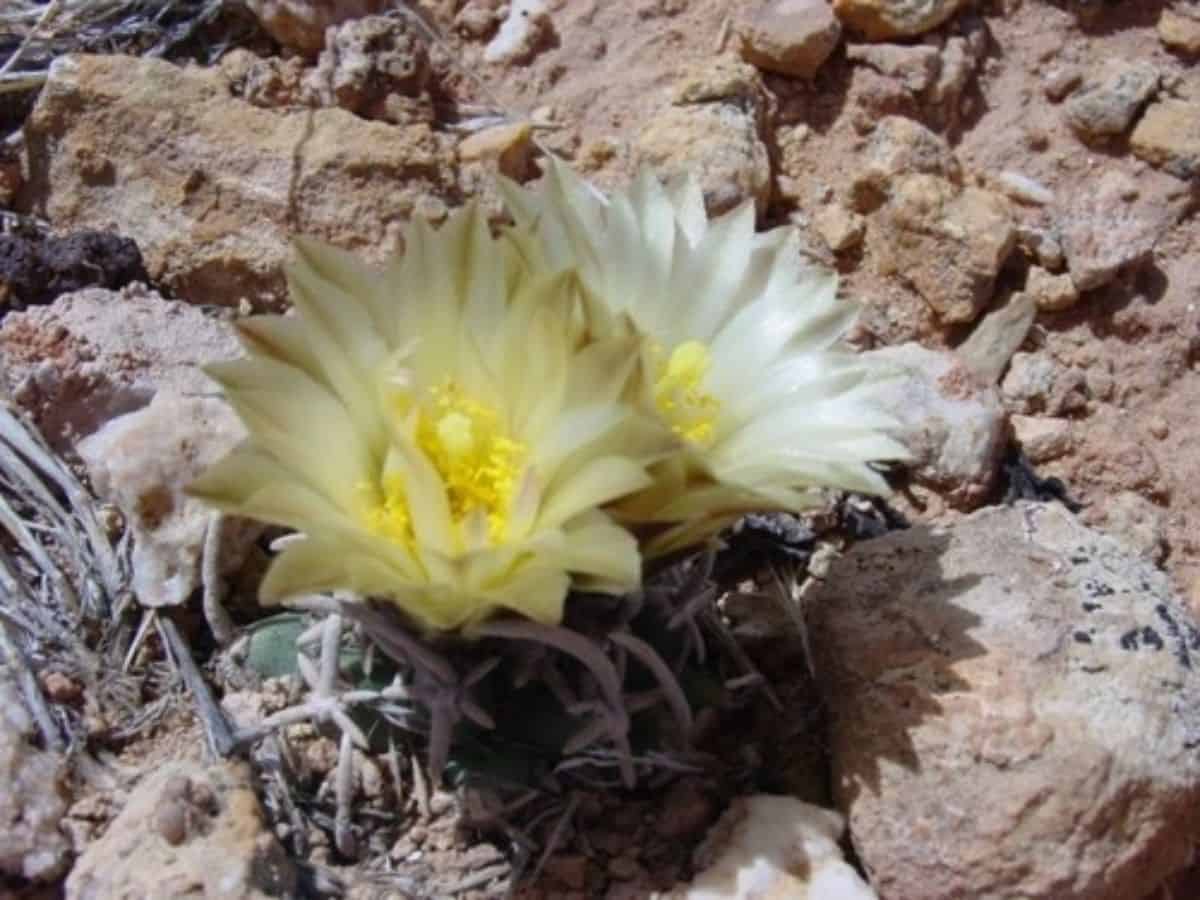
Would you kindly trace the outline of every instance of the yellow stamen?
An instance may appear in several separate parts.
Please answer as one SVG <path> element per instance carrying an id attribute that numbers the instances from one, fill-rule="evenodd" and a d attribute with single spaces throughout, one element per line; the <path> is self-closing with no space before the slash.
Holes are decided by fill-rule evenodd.
<path id="1" fill-rule="evenodd" d="M 704 381 L 711 366 L 710 350 L 700 341 L 688 341 L 676 346 L 667 359 L 660 363 L 658 377 L 654 386 L 654 397 L 656 405 L 675 433 L 690 443 L 703 446 L 712 440 L 720 407 L 719 400 L 704 390 Z M 662 349 L 654 348 L 661 358 Z"/>

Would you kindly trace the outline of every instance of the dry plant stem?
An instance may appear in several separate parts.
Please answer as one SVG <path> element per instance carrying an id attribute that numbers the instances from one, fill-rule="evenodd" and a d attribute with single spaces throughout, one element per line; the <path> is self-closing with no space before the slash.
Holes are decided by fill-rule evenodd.
<path id="1" fill-rule="evenodd" d="M 343 731 L 339 746 L 339 755 L 335 778 L 335 799 L 336 805 L 334 831 L 335 844 L 339 852 L 350 858 L 356 857 L 357 846 L 351 826 L 352 803 L 354 792 L 354 766 L 353 761 L 354 743 L 350 733 Z"/>
<path id="2" fill-rule="evenodd" d="M 572 820 L 579 803 L 578 794 L 572 793 L 561 816 L 558 818 L 546 839 L 541 853 L 530 877 L 531 882 L 536 881 L 548 859 L 562 842 L 567 824 Z"/>
<path id="3" fill-rule="evenodd" d="M 33 674 L 23 653 L 10 634 L 8 624 L 0 618 L 0 650 L 9 668 L 15 670 L 16 681 L 26 706 L 37 725 L 45 747 L 52 750 L 61 751 L 65 749 L 65 742 L 44 699 L 36 678 Z"/>
<path id="4" fill-rule="evenodd" d="M 21 56 L 28 48 L 38 33 L 59 13 L 62 4 L 60 0 L 51 0 L 36 23 L 4 64 L 0 68 L 0 75 L 8 73 L 15 65 Z"/>
<path id="5" fill-rule="evenodd" d="M 202 589 L 202 606 L 206 621 L 219 646 L 225 647 L 233 640 L 235 629 L 232 620 L 223 605 L 224 582 L 220 573 L 220 555 L 224 518 L 220 512 L 213 512 L 210 517 L 206 530 L 201 563 Z"/>
<path id="6" fill-rule="evenodd" d="M 211 749 L 217 756 L 226 757 L 231 753 L 235 745 L 234 736 L 225 717 L 192 657 L 190 648 L 172 620 L 166 617 L 155 615 L 155 622 L 161 636 L 185 683 L 193 697 Z"/>

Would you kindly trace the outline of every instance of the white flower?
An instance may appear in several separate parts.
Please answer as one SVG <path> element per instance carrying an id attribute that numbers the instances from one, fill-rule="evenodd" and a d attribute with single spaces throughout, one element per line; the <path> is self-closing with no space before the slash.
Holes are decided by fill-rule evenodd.
<path id="1" fill-rule="evenodd" d="M 874 391 L 883 371 L 868 358 L 840 349 L 837 344 L 854 317 L 855 307 L 837 298 L 837 275 L 804 261 L 792 228 L 755 233 L 752 203 L 709 222 L 698 185 L 690 178 L 664 187 L 644 170 L 629 189 L 606 197 L 562 164 L 551 159 L 546 175 L 531 190 L 506 182 L 505 195 L 517 226 L 508 233 L 519 251 L 546 269 L 576 272 L 591 336 L 601 339 L 631 330 L 643 343 L 636 389 L 641 401 L 683 444 L 682 452 L 654 466 L 655 483 L 617 506 L 625 520 L 668 526 L 649 546 L 649 553 L 667 552 L 703 539 L 747 511 L 766 508 L 799 511 L 820 502 L 823 487 L 885 494 L 888 486 L 870 463 L 907 458 L 906 450 L 888 435 L 894 420 L 874 404 Z"/>
<path id="2" fill-rule="evenodd" d="M 620 593 L 638 585 L 641 559 L 634 539 L 599 507 L 650 484 L 644 465 L 669 447 L 654 427 L 647 428 L 620 397 L 637 358 L 628 340 L 616 336 L 579 346 L 575 311 L 559 278 L 526 267 L 509 246 L 492 238 L 474 207 L 456 214 L 437 232 L 418 222 L 406 232 L 406 254 L 380 273 L 365 268 L 341 251 L 307 241 L 297 243 L 299 262 L 288 271 L 296 317 L 268 316 L 248 320 L 240 327 L 249 358 L 216 365 L 210 370 L 249 429 L 249 443 L 213 468 L 189 489 L 230 512 L 289 526 L 304 534 L 276 558 L 260 590 L 266 601 L 337 587 L 391 600 L 428 629 L 455 629 L 473 624 L 502 608 L 545 622 L 558 622 L 569 586 Z"/>

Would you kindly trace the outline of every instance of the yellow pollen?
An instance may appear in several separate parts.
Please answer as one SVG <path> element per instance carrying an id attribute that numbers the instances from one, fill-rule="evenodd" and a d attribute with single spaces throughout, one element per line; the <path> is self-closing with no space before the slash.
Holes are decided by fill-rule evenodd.
<path id="1" fill-rule="evenodd" d="M 398 475 L 389 475 L 381 479 L 377 489 L 365 482 L 359 485 L 359 492 L 363 495 L 366 525 L 372 533 L 397 543 L 411 545 L 413 538 L 412 526 L 402 478 Z"/>
<path id="2" fill-rule="evenodd" d="M 712 440 L 720 402 L 704 390 L 704 381 L 711 366 L 710 350 L 700 341 L 688 341 L 676 346 L 667 359 L 660 363 L 658 376 L 654 386 L 654 397 L 658 410 L 671 425 L 673 431 L 690 443 L 703 446 Z M 661 358 L 662 349 L 654 348 Z"/>
<path id="3" fill-rule="evenodd" d="M 432 402 L 419 413 L 417 433 L 418 444 L 438 471 L 446 487 L 453 518 L 457 524 L 480 511 L 486 515 L 492 542 L 502 541 L 506 535 L 510 509 L 521 467 L 527 455 L 526 447 L 506 435 L 494 410 L 468 397 L 452 381 L 432 391 Z"/>

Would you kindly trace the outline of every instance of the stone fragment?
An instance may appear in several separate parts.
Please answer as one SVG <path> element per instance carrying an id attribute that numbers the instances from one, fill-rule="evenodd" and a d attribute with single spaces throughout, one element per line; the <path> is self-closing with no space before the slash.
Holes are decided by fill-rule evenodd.
<path id="1" fill-rule="evenodd" d="M 752 198 L 759 213 L 765 211 L 771 188 L 770 157 L 760 131 L 766 102 L 761 82 L 755 68 L 739 61 L 724 58 L 689 69 L 672 90 L 673 104 L 651 119 L 638 137 L 633 150 L 638 163 L 651 166 L 666 178 L 689 173 L 699 180 L 709 214 L 718 215 Z"/>
<path id="2" fill-rule="evenodd" d="M 1017 229 L 1017 242 L 1020 249 L 1035 260 L 1044 268 L 1053 272 L 1061 271 L 1065 265 L 1065 257 L 1060 237 L 1055 229 L 1023 224 L 1018 224 Z"/>
<path id="3" fill-rule="evenodd" d="M 899 81 L 913 94 L 920 94 L 936 82 L 941 70 L 941 57 L 937 47 L 926 45 L 869 44 L 852 44 L 847 46 L 846 55 L 849 60 L 863 63 L 881 74 Z"/>
<path id="4" fill-rule="evenodd" d="M 793 900 L 877 900 L 877 895 L 845 861 L 838 843 L 844 824 L 839 814 L 786 796 L 754 795 L 736 798 L 694 854 L 698 873 L 691 883 L 657 896 L 662 900 L 753 900 L 757 898 L 789 898 Z"/>
<path id="5" fill-rule="evenodd" d="M 1043 91 L 1049 100 L 1059 103 L 1082 83 L 1083 76 L 1079 69 L 1073 66 L 1057 66 L 1047 71 L 1043 79 Z"/>
<path id="6" fill-rule="evenodd" d="M 398 245 L 400 228 L 424 198 L 453 200 L 459 191 L 452 138 L 422 124 L 403 127 L 365 121 L 341 109 L 278 111 L 261 109 L 230 96 L 229 82 L 218 69 L 186 68 L 146 57 L 80 55 L 57 58 L 24 129 L 29 179 L 20 201 L 24 210 L 46 217 L 58 229 L 113 228 L 137 242 L 152 280 L 190 302 L 235 305 L 243 298 L 260 305 L 281 305 L 287 296 L 281 266 L 288 256 L 289 237 L 297 232 L 357 250 L 378 262 Z"/>
<path id="7" fill-rule="evenodd" d="M 532 128 L 527 121 L 494 126 L 480 130 L 463 139 L 459 146 L 459 158 L 465 162 L 488 160 L 495 162 L 498 171 L 512 179 L 523 181 L 532 175 L 533 159 Z"/>
<path id="8" fill-rule="evenodd" d="M 1015 245 L 1016 233 L 1006 200 L 998 194 L 975 187 L 960 188 L 942 177 L 919 174 L 898 177 L 890 184 L 888 200 L 873 218 L 870 242 L 882 273 L 895 274 L 913 286 L 933 309 L 941 321 L 948 323 L 972 322 L 992 299 L 996 276 Z"/>
<path id="9" fill-rule="evenodd" d="M 1032 298 L 1026 292 L 1013 292 L 1001 304 L 987 312 L 975 326 L 966 340 L 959 344 L 955 352 L 982 383 L 990 385 L 998 384 L 1013 355 L 1024 342 L 1035 319 L 1037 310 Z"/>
<path id="10" fill-rule="evenodd" d="M 1040 182 L 1019 173 L 1010 171 L 1002 171 L 994 179 L 996 187 L 1009 198 L 1023 204 L 1031 206 L 1043 206 L 1053 202 L 1054 194 Z"/>
<path id="11" fill-rule="evenodd" d="M 963 5 L 963 0 L 833 0 L 833 10 L 845 26 L 863 34 L 869 40 L 876 41 L 915 36 L 934 29 L 956 14 Z"/>
<path id="12" fill-rule="evenodd" d="M 1189 860 L 1200 820 L 1200 659 L 1200 633 L 1162 573 L 1112 539 L 1082 525 L 1063 506 L 1024 504 L 982 510 L 942 530 L 921 526 L 860 543 L 832 567 L 818 592 L 805 604 L 820 686 L 831 717 L 832 780 L 837 804 L 847 814 L 856 849 L 877 891 L 891 900 L 953 900 L 1001 896 L 1079 900 L 1120 900 L 1144 896 Z"/>
<path id="13" fill-rule="evenodd" d="M 490 0 L 470 0 L 458 10 L 454 20 L 455 27 L 461 34 L 476 40 L 486 39 L 496 30 L 502 18 L 498 5 Z"/>
<path id="14" fill-rule="evenodd" d="M 813 217 L 813 227 L 834 253 L 851 249 L 861 243 L 865 232 L 865 219 L 859 214 L 847 209 L 839 203 L 831 203 L 821 208 Z"/>
<path id="15" fill-rule="evenodd" d="M 1060 364 L 1044 351 L 1034 353 L 1020 352 L 1014 354 L 1007 373 L 1001 385 L 1001 395 L 1007 408 L 1012 412 L 1028 415 L 1042 413 L 1053 416 L 1082 412 L 1086 408 L 1087 396 L 1085 376 L 1077 369 Z"/>
<path id="16" fill-rule="evenodd" d="M 1055 275 L 1039 267 L 1031 267 L 1026 278 L 1026 290 L 1033 298 L 1038 309 L 1044 311 L 1059 311 L 1067 309 L 1074 305 L 1079 299 L 1079 293 L 1070 275 L 1066 273 Z"/>
<path id="17" fill-rule="evenodd" d="M 66 900 L 86 900 L 127 897 L 199 897 L 229 900 L 261 900 L 299 896 L 298 870 L 266 826 L 247 765 L 230 763 L 209 767 L 197 762 L 178 762 L 153 770 L 135 788 L 121 811 L 100 839 L 88 846 L 66 880 Z"/>
<path id="18" fill-rule="evenodd" d="M 239 418 L 223 400 L 213 397 L 184 397 L 169 391 L 160 391 L 146 408 L 115 419 L 77 445 L 97 494 L 119 508 L 133 536 L 132 587 L 141 604 L 150 608 L 183 604 L 200 584 L 200 559 L 212 511 L 208 506 L 183 494 L 186 485 L 244 440 L 245 431 Z M 226 573 L 237 569 L 262 526 L 238 519 L 238 527 L 227 526 L 224 540 L 229 550 L 219 555 Z"/>
<path id="19" fill-rule="evenodd" d="M 304 88 L 310 94 L 309 105 L 320 107 L 336 106 L 369 119 L 385 119 L 385 107 L 389 99 L 398 96 L 417 98 L 425 96 L 430 79 L 430 66 L 425 41 L 418 35 L 408 19 L 369 15 L 332 28 L 317 64 L 304 78 Z"/>
<path id="20" fill-rule="evenodd" d="M 736 25 L 742 56 L 745 60 L 761 69 L 795 77 L 811 78 L 835 49 L 841 37 L 841 26 L 826 0 L 760 0 L 743 8 Z"/>
<path id="21" fill-rule="evenodd" d="M 870 212 L 882 204 L 892 182 L 897 176 L 909 174 L 927 174 L 940 176 L 957 183 L 961 180 L 961 167 L 946 141 L 916 121 L 902 116 L 887 116 L 878 123 L 863 156 L 860 170 L 851 186 L 851 202 L 858 212 Z"/>
<path id="22" fill-rule="evenodd" d="M 1108 283 L 1123 269 L 1139 267 L 1148 260 L 1156 243 L 1183 213 L 1187 203 L 1187 187 L 1173 178 L 1152 171 L 1141 174 L 1136 181 L 1118 170 L 1107 170 L 1093 180 L 1089 190 L 1073 193 L 1058 210 L 1057 220 L 1070 273 L 1079 291 L 1089 291 Z"/>
<path id="23" fill-rule="evenodd" d="M 17 402 L 32 414 L 41 431 L 56 448 L 62 451 L 116 417 L 146 406 L 160 387 L 185 395 L 213 394 L 215 387 L 199 368 L 205 364 L 241 355 L 233 327 L 188 304 L 164 299 L 139 284 L 120 292 L 92 288 L 60 297 L 52 304 L 7 315 L 0 324 L 0 367 L 5 387 Z"/>
<path id="24" fill-rule="evenodd" d="M 1083 139 L 1112 137 L 1124 133 L 1130 128 L 1139 112 L 1158 90 L 1160 75 L 1154 67 L 1146 63 L 1121 63 L 1099 79 L 1088 84 L 1071 96 L 1064 106 L 1064 114 L 1069 125 Z"/>
<path id="25" fill-rule="evenodd" d="M 1166 8 L 1161 12 L 1157 26 L 1158 35 L 1162 43 L 1169 48 L 1184 54 L 1193 55 L 1200 54 L 1200 14 L 1189 15 L 1185 12 Z"/>
<path id="26" fill-rule="evenodd" d="M 915 480 L 944 493 L 950 503 L 963 509 L 976 505 L 988 496 L 1007 438 L 1005 414 L 995 387 L 980 380 L 956 355 L 909 343 L 872 352 L 880 364 L 894 366 L 899 376 L 880 388 L 880 403 L 900 424 L 895 436 L 915 457 L 909 465 Z"/>
<path id="27" fill-rule="evenodd" d="M 388 0 L 246 0 L 246 5 L 257 18 L 265 30 L 283 46 L 314 56 L 323 48 L 327 28 L 349 20 L 382 12 L 389 6 Z"/>
<path id="28" fill-rule="evenodd" d="M 1042 464 L 1064 456 L 1071 450 L 1073 443 L 1070 421 L 1063 418 L 1036 416 L 1012 415 L 1011 420 L 1015 440 L 1031 463 Z"/>
<path id="29" fill-rule="evenodd" d="M 508 13 L 495 36 L 484 49 L 485 62 L 501 64 L 518 64 L 530 62 L 539 51 L 552 43 L 555 32 L 545 0 L 512 0 Z"/>
<path id="30" fill-rule="evenodd" d="M 1105 497 L 1097 504 L 1099 514 L 1102 518 L 1100 528 L 1143 557 L 1156 564 L 1162 562 L 1166 553 L 1166 525 L 1167 511 L 1136 491 L 1122 490 L 1110 496 Z"/>
<path id="31" fill-rule="evenodd" d="M 68 806 L 64 780 L 65 760 L 57 754 L 34 746 L 36 728 L 24 705 L 15 683 L 0 671 L 0 786 L 0 876 L 36 882 L 52 881 L 64 871 L 70 859 L 70 843 L 58 827 Z"/>
<path id="32" fill-rule="evenodd" d="M 1136 156 L 1181 179 L 1200 179 L 1200 103 L 1174 99 L 1167 99 L 1151 105 L 1134 130 L 1131 139 L 1131 147 Z"/>

